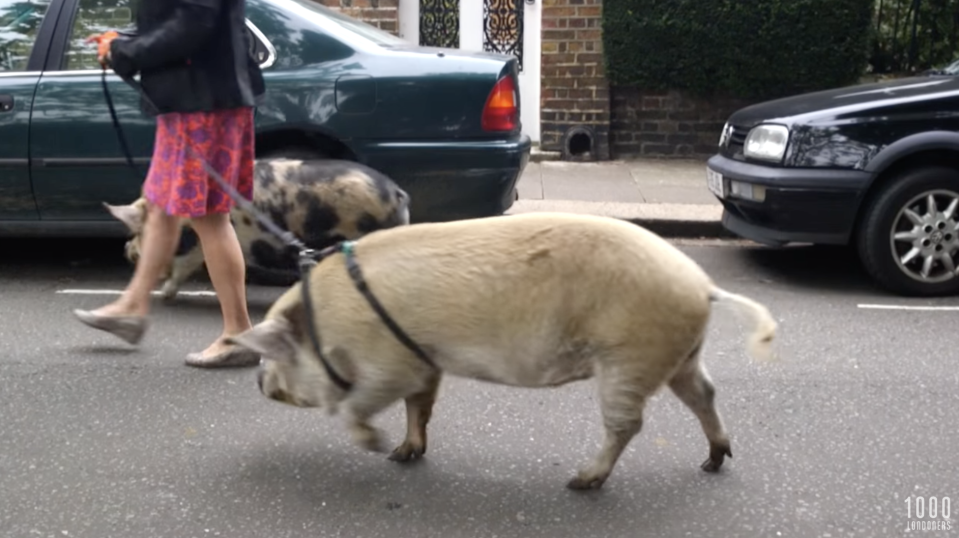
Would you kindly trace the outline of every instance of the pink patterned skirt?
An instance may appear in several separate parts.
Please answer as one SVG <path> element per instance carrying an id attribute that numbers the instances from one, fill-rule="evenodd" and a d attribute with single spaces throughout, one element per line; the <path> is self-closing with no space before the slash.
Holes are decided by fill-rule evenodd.
<path id="1" fill-rule="evenodd" d="M 235 204 L 229 196 L 206 171 L 200 158 L 207 163 L 229 184 L 248 200 L 252 199 L 253 191 L 254 144 L 254 115 L 251 107 L 206 112 L 172 113 L 158 115 L 154 150 L 149 171 L 143 187 L 143 194 L 149 202 L 162 208 L 168 215 L 193 218 L 216 213 L 228 213 Z"/>

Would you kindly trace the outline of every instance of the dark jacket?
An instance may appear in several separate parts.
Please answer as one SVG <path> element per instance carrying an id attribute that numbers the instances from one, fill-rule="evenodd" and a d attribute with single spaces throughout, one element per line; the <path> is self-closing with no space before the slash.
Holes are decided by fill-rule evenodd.
<path id="1" fill-rule="evenodd" d="M 207 111 L 255 105 L 266 89 L 261 71 L 251 53 L 245 30 L 245 0 L 140 0 L 136 15 L 136 33 L 122 34 L 110 44 L 111 66 L 119 76 L 130 77 L 139 72 L 141 86 L 158 110 L 153 110 L 144 102 L 144 111 L 150 113 Z"/>

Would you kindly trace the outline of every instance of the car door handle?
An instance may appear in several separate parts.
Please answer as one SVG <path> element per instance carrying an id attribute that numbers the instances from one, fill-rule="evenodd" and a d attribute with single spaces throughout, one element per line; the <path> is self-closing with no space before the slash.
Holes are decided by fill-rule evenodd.
<path id="1" fill-rule="evenodd" d="M 4 112 L 12 110 L 14 105 L 14 97 L 8 94 L 0 95 L 0 112 Z"/>

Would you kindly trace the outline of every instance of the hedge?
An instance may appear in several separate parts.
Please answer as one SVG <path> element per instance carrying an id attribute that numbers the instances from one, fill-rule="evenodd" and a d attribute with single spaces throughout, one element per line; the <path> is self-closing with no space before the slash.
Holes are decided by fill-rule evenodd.
<path id="1" fill-rule="evenodd" d="M 615 85 L 639 87 L 652 90 L 683 90 L 700 96 L 719 95 L 742 98 L 764 99 L 856 83 L 864 72 L 868 61 L 875 0 L 603 0 L 603 42 L 608 80 Z"/>

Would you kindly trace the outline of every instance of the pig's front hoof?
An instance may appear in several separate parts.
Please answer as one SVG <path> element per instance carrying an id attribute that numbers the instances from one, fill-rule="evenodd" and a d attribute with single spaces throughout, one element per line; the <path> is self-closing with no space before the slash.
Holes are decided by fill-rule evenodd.
<path id="1" fill-rule="evenodd" d="M 164 284 L 161 289 L 160 295 L 162 300 L 167 303 L 173 302 L 176 298 L 178 294 L 179 290 L 179 286 L 171 280 L 167 280 Z"/>
<path id="2" fill-rule="evenodd" d="M 723 464 L 725 455 L 732 458 L 731 448 L 727 445 L 717 445 L 711 446 L 709 458 L 701 466 L 701 470 L 711 473 L 718 473 Z"/>
<path id="3" fill-rule="evenodd" d="M 387 451 L 383 437 L 377 429 L 366 425 L 358 425 L 353 428 L 351 433 L 355 444 L 365 450 L 378 453 L 386 453 Z"/>
<path id="4" fill-rule="evenodd" d="M 388 458 L 391 461 L 402 463 L 413 461 L 422 458 L 425 453 L 425 446 L 418 446 L 408 441 L 406 441 L 395 448 Z"/>

